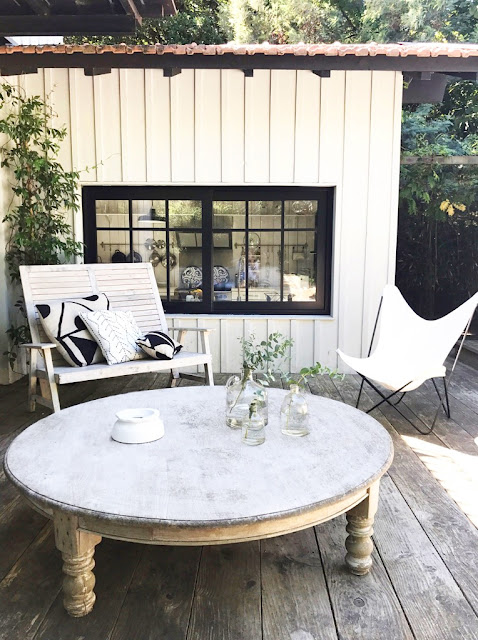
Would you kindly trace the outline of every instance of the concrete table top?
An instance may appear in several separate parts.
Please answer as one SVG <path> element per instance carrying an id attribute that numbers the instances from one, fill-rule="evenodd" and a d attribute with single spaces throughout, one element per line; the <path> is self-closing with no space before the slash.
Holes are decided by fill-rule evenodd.
<path id="1" fill-rule="evenodd" d="M 204 527 L 271 520 L 305 512 L 329 504 L 372 484 L 389 466 L 393 453 L 391 440 L 385 429 L 371 417 L 342 403 L 316 396 L 308 395 L 311 434 L 301 438 L 288 437 L 280 432 L 279 410 L 286 391 L 269 389 L 269 423 L 266 429 L 266 443 L 253 447 L 242 444 L 240 430 L 231 430 L 225 424 L 225 387 L 188 387 L 137 392 L 94 401 L 67 409 L 39 421 L 16 438 L 8 450 L 5 461 L 6 473 L 24 494 L 38 504 L 72 513 L 125 523 Z M 112 441 L 111 434 L 116 412 L 123 408 L 159 408 L 165 427 L 165 437 L 148 444 L 128 445 Z"/>

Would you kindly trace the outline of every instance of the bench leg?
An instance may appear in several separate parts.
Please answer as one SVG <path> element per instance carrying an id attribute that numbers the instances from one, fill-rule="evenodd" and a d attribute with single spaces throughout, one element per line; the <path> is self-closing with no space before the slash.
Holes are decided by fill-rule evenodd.
<path id="1" fill-rule="evenodd" d="M 205 379 L 206 383 L 210 386 L 214 386 L 214 381 L 212 369 L 212 362 L 204 365 Z M 204 354 L 211 354 L 210 348 L 209 337 L 209 333 L 203 332 L 205 333 L 201 333 L 201 337 L 202 349 Z"/>
<path id="2" fill-rule="evenodd" d="M 29 355 L 30 359 L 29 370 L 29 380 L 28 397 L 29 411 L 34 412 L 36 408 L 36 399 L 37 393 L 38 379 L 37 375 L 38 351 L 35 349 L 31 349 Z"/>
<path id="3" fill-rule="evenodd" d="M 346 513 L 347 523 L 346 529 L 349 534 L 345 542 L 347 552 L 345 560 L 350 572 L 356 575 L 364 575 L 368 573 L 372 565 L 372 559 L 373 543 L 371 537 L 373 534 L 373 523 L 378 503 L 379 479 L 369 489 L 368 497 Z"/>
<path id="4" fill-rule="evenodd" d="M 206 384 L 210 386 L 214 386 L 214 379 L 212 369 L 212 365 L 210 364 L 206 364 L 204 365 L 205 373 L 205 380 Z"/>
<path id="5" fill-rule="evenodd" d="M 45 398 L 51 403 L 51 407 L 55 413 L 60 411 L 60 405 L 58 391 L 58 387 L 55 381 L 54 374 L 54 370 L 52 358 L 50 350 L 46 350 L 43 355 L 45 364 L 45 368 L 47 375 L 47 380 L 40 380 L 42 392 L 42 396 L 45 397 L 45 390 L 49 397 Z M 42 382 L 47 384 L 41 384 Z"/>
<path id="6" fill-rule="evenodd" d="M 170 381 L 169 386 L 172 388 L 176 387 L 179 383 L 180 379 L 180 375 L 177 369 L 171 369 Z"/>

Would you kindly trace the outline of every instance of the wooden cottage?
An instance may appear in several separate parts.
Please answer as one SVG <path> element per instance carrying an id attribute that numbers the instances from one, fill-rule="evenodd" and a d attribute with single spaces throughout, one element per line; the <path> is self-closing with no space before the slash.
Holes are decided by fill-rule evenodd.
<path id="1" fill-rule="evenodd" d="M 86 242 L 85 262 L 151 261 L 170 323 L 213 328 L 214 371 L 230 372 L 239 369 L 240 337 L 252 332 L 260 339 L 275 329 L 294 339 L 290 368 L 295 371 L 316 361 L 336 367 L 336 348 L 358 356 L 366 351 L 383 285 L 394 281 L 400 160 L 400 133 L 403 75 L 424 86 L 440 73 L 475 78 L 478 70 L 478 46 L 433 44 L 271 45 L 42 46 L 0 46 L 0 69 L 6 80 L 51 102 L 56 113 L 55 125 L 66 125 L 68 132 L 59 157 L 65 168 L 81 169 L 82 209 L 72 220 L 75 238 Z M 0 353 L 5 352 L 12 305 L 8 292 L 6 267 L 0 271 Z M 0 205 L 4 212 L 11 202 L 10 176 L 0 169 Z M 0 362 L 0 383 L 12 380 L 5 357 Z M 0 224 L 0 254 L 4 254 L 8 228 Z"/>

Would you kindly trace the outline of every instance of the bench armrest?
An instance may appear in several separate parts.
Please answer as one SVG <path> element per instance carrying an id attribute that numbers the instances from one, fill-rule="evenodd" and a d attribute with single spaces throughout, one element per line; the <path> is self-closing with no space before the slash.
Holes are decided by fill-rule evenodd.
<path id="1" fill-rule="evenodd" d="M 20 345 L 21 348 L 35 349 L 39 349 L 44 350 L 51 349 L 56 347 L 56 344 L 52 343 L 25 343 Z"/>
<path id="2" fill-rule="evenodd" d="M 213 329 L 206 328 L 188 327 L 173 327 L 168 330 L 170 331 L 181 331 L 185 332 L 189 331 L 205 333 L 209 333 L 215 330 Z"/>

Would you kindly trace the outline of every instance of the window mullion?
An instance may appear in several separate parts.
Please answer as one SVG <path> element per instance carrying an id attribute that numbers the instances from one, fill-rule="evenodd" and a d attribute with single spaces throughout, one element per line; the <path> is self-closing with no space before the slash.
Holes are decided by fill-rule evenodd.
<path id="1" fill-rule="evenodd" d="M 165 200 L 165 212 L 166 222 L 165 224 L 166 238 L 166 285 L 167 299 L 168 303 L 171 299 L 170 290 L 170 241 L 169 218 L 169 200 Z"/>
<path id="2" fill-rule="evenodd" d="M 281 236 L 280 257 L 279 261 L 280 265 L 280 302 L 282 303 L 284 299 L 283 293 L 284 285 L 284 250 L 285 234 L 284 230 L 285 226 L 285 202 L 281 200 Z"/>
<path id="3" fill-rule="evenodd" d="M 202 284 L 203 298 L 203 303 L 207 308 L 207 312 L 212 312 L 214 303 L 213 263 L 213 253 L 214 255 L 213 240 L 212 212 L 213 194 L 202 199 L 202 260 L 203 280 Z"/>
<path id="4" fill-rule="evenodd" d="M 245 213 L 245 299 L 247 303 L 249 299 L 249 201 L 246 201 L 245 204 L 246 208 Z M 239 275 L 239 292 L 240 290 L 240 273 Z"/>

